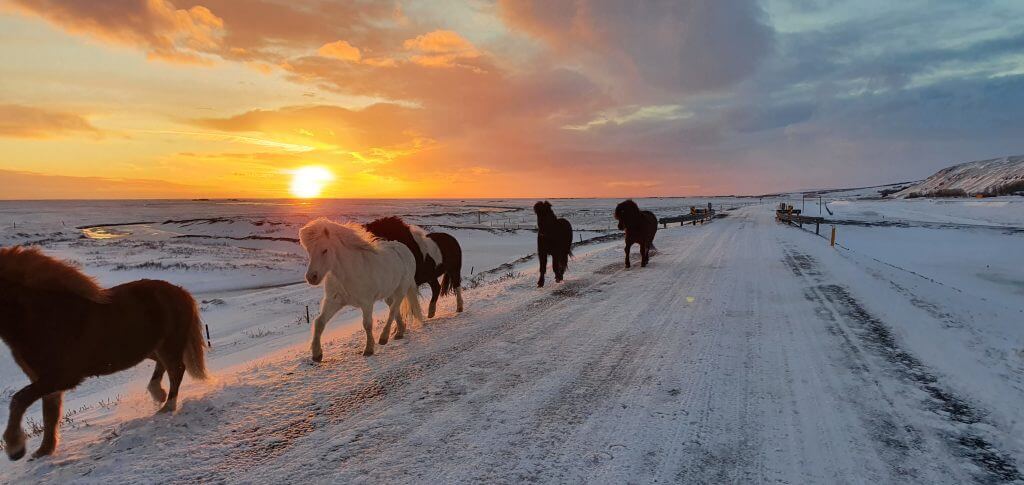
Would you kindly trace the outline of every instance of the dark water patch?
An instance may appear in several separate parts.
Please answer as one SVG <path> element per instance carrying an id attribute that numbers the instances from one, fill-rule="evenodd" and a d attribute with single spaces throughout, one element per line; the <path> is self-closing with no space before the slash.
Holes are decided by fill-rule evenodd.
<path id="1" fill-rule="evenodd" d="M 176 239 L 182 238 L 186 239 L 190 238 L 203 239 L 220 239 L 240 241 L 252 240 L 275 241 L 281 241 L 299 244 L 299 239 L 286 237 L 260 236 L 252 235 L 239 237 L 233 236 L 209 235 L 201 235 L 185 234 L 172 237 Z"/>

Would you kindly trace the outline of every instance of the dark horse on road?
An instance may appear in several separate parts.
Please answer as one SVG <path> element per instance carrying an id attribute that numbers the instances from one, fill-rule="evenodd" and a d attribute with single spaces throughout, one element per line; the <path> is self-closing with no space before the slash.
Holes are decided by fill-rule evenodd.
<path id="1" fill-rule="evenodd" d="M 538 221 L 537 251 L 540 267 L 540 275 L 538 281 L 538 287 L 544 287 L 548 255 L 552 256 L 552 269 L 555 275 L 556 282 L 562 282 L 567 268 L 568 259 L 571 255 L 572 233 L 572 226 L 566 219 L 557 217 L 553 211 L 551 204 L 547 201 L 538 201 L 534 206 Z"/>
<path id="2" fill-rule="evenodd" d="M 657 231 L 657 218 L 651 211 L 641 211 L 636 203 L 631 199 L 619 203 L 615 209 L 614 216 L 618 223 L 618 228 L 625 231 L 625 267 L 630 268 L 630 251 L 633 244 L 638 243 L 640 247 L 641 259 L 641 266 L 646 267 L 649 261 L 650 250 L 654 249 L 653 241 Z"/>
<path id="3" fill-rule="evenodd" d="M 364 226 L 370 233 L 379 238 L 404 243 L 413 254 L 416 261 L 415 281 L 417 285 L 428 283 L 432 291 L 427 318 L 435 317 L 437 299 L 443 295 L 456 294 L 457 312 L 463 312 L 463 303 L 461 283 L 462 255 L 461 247 L 454 237 L 446 233 L 437 232 L 428 234 L 418 227 L 410 226 L 397 216 L 389 216 L 372 221 Z"/>
<path id="4" fill-rule="evenodd" d="M 36 400 L 42 399 L 43 439 L 35 457 L 53 454 L 57 445 L 57 429 L 60 422 L 63 392 L 75 387 L 87 377 L 105 375 L 129 368 L 148 358 L 157 362 L 147 389 L 156 401 L 163 404 L 162 413 L 176 410 L 179 388 L 186 370 L 193 378 L 206 379 L 202 326 L 195 301 L 187 291 L 164 281 L 140 280 L 105 289 L 72 266 L 47 256 L 38 250 L 15 247 L 0 249 L 0 337 L 9 346 L 15 361 L 32 382 L 11 397 L 9 421 L 3 436 L 8 457 L 14 461 L 24 456 L 26 435 L 20 426 L 24 413 Z M 165 371 L 170 379 L 169 393 L 162 388 L 161 382 Z"/>

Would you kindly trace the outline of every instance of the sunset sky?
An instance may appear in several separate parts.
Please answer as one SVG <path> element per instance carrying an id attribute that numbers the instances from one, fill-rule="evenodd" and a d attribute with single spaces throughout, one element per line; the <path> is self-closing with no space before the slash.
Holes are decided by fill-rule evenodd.
<path id="1" fill-rule="evenodd" d="M 807 188 L 862 186 L 916 179 L 955 162 L 1024 153 L 1024 1 L 764 0 L 387 1 L 183 0 L 0 0 L 0 198 L 289 197 L 293 174 L 303 167 L 324 167 L 334 174 L 321 195 L 332 197 L 550 197 L 751 194 Z"/>

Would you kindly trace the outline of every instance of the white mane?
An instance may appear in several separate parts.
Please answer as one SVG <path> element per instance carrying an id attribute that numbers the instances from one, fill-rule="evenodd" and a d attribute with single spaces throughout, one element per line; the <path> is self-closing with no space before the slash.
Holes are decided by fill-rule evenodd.
<path id="1" fill-rule="evenodd" d="M 434 260 L 435 264 L 440 264 L 442 261 L 442 254 L 440 249 L 434 241 L 428 237 L 426 232 L 418 226 L 410 225 L 410 229 L 413 237 L 424 256 L 429 256 Z"/>
<path id="2" fill-rule="evenodd" d="M 338 246 L 351 250 L 359 250 L 377 252 L 379 248 L 378 240 L 361 225 L 350 222 L 342 224 L 334 222 L 326 218 L 321 217 L 306 224 L 299 232 L 299 237 L 301 245 L 308 250 L 313 247 Z"/>

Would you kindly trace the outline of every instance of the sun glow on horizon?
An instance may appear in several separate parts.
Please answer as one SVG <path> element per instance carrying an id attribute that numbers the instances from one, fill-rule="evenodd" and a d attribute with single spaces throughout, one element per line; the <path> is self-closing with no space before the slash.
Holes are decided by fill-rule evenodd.
<path id="1" fill-rule="evenodd" d="M 299 198 L 314 198 L 320 196 L 325 186 L 335 179 L 334 174 L 327 168 L 320 166 L 306 166 L 291 171 L 293 177 L 290 188 L 292 195 Z"/>

